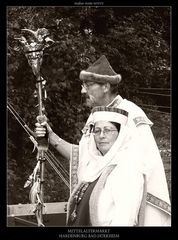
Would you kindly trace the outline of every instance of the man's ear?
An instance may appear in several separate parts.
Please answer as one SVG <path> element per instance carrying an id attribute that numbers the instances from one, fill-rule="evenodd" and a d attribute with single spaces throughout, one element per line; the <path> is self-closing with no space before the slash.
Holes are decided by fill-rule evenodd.
<path id="1" fill-rule="evenodd" d="M 110 88 L 110 83 L 105 83 L 104 85 L 103 83 L 103 88 L 105 93 L 108 92 L 109 92 Z"/>

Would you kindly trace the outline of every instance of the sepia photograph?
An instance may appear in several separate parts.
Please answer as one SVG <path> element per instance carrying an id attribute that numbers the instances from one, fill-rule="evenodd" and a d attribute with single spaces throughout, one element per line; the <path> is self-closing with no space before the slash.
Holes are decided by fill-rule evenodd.
<path id="1" fill-rule="evenodd" d="M 7 206 L 6 227 L 53 227 L 66 228 L 65 234 L 58 235 L 59 239 L 71 238 L 70 234 L 77 234 L 86 238 L 90 235 L 96 238 L 112 238 L 119 239 L 119 235 L 112 236 L 111 227 L 171 227 L 171 94 L 172 90 L 171 47 L 171 22 L 172 10 L 170 6 L 102 6 L 102 2 L 97 6 L 77 2 L 72 6 L 6 6 L 7 62 L 7 179 Z"/>

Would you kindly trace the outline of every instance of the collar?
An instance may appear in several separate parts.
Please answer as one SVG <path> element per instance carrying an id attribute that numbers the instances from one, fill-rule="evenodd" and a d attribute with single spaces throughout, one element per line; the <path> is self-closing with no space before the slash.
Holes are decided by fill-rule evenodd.
<path id="1" fill-rule="evenodd" d="M 118 95 L 112 100 L 113 101 L 106 106 L 108 107 L 116 107 L 120 104 L 123 99 L 120 95 Z"/>

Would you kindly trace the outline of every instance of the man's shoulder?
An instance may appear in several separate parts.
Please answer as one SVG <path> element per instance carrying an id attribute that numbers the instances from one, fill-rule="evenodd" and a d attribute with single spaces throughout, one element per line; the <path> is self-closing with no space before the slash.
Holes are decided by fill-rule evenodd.
<path id="1" fill-rule="evenodd" d="M 123 100 L 120 105 L 119 107 L 125 110 L 129 113 L 129 118 L 133 119 L 133 122 L 134 120 L 136 126 L 140 124 L 147 124 L 151 126 L 154 124 L 148 119 L 148 118 L 144 111 L 139 106 L 133 102 L 126 99 L 123 99 Z"/>
<path id="2" fill-rule="evenodd" d="M 138 106 L 138 105 L 131 101 L 126 99 L 122 99 L 124 100 L 120 103 L 120 107 L 129 112 L 129 114 L 134 115 L 145 115 L 144 111 L 141 109 L 142 108 Z"/>

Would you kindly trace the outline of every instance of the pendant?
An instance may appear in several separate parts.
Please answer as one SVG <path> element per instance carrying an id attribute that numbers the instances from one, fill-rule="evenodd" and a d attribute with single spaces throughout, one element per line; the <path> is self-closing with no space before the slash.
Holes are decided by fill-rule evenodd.
<path id="1" fill-rule="evenodd" d="M 77 213 L 75 208 L 70 217 L 70 218 L 72 222 L 76 220 L 77 217 Z"/>

